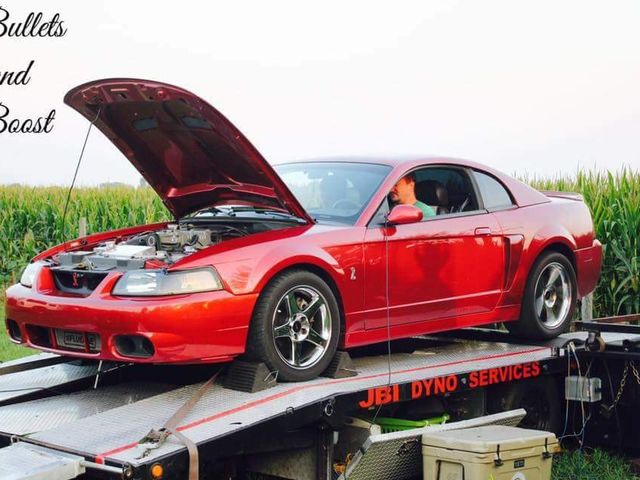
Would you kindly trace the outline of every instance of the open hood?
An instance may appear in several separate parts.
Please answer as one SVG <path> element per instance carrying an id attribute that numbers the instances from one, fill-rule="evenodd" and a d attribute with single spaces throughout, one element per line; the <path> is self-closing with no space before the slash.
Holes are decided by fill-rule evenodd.
<path id="1" fill-rule="evenodd" d="M 63 101 L 96 125 L 124 154 L 159 195 L 174 216 L 180 217 L 209 206 L 235 204 L 272 208 L 291 213 L 312 223 L 311 218 L 265 159 L 234 125 L 213 107 L 194 94 L 177 87 L 153 81 L 130 79 L 106 79 L 86 83 L 69 91 Z"/>

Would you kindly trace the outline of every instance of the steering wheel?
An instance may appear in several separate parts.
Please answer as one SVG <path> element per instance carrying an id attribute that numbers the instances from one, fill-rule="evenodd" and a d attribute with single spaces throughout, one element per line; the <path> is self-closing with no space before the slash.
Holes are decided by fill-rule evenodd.
<path id="1" fill-rule="evenodd" d="M 356 210 L 359 209 L 359 205 L 355 202 L 353 200 L 347 199 L 341 199 L 337 201 L 332 205 L 332 208 L 337 209 L 347 210 L 348 209 L 352 209 Z"/>

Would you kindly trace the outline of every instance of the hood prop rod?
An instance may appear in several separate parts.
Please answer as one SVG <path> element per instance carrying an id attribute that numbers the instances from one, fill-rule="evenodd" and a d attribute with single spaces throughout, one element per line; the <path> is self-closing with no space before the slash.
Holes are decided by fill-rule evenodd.
<path id="1" fill-rule="evenodd" d="M 77 163 L 71 184 L 67 193 L 63 212 L 61 230 L 61 235 L 63 243 L 63 250 L 67 252 L 67 244 L 65 230 L 65 225 L 67 212 L 71 194 L 74 187 L 81 162 L 85 151 L 89 136 L 93 126 L 98 119 L 102 109 L 102 105 L 100 105 L 96 114 L 95 118 L 91 121 L 86 133 L 79 157 Z"/>

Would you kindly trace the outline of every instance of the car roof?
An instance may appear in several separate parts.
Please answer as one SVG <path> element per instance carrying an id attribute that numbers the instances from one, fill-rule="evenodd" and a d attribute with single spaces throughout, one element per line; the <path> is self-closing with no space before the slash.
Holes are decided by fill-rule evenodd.
<path id="1" fill-rule="evenodd" d="M 438 164 L 442 164 L 457 165 L 471 167 L 493 172 L 493 169 L 485 165 L 465 159 L 451 157 L 421 154 L 423 155 L 376 155 L 364 156 L 350 155 L 299 159 L 283 162 L 274 163 L 274 166 L 301 163 L 319 163 L 323 162 L 352 163 L 364 163 L 379 164 L 394 167 L 399 167 L 404 166 L 408 168 L 419 165 Z"/>
<path id="2" fill-rule="evenodd" d="M 346 155 L 342 156 L 322 157 L 283 162 L 275 166 L 290 164 L 332 162 L 349 163 L 365 163 L 387 165 L 392 169 L 387 178 L 380 186 L 377 193 L 371 200 L 371 204 L 378 205 L 400 175 L 407 171 L 426 165 L 451 165 L 472 168 L 491 175 L 498 179 L 508 189 L 518 207 L 550 202 L 546 196 L 518 180 L 510 176 L 483 164 L 464 159 L 443 156 L 427 155 L 394 155 L 362 156 Z M 375 207 L 366 207 L 357 223 L 364 225 L 373 214 Z"/>

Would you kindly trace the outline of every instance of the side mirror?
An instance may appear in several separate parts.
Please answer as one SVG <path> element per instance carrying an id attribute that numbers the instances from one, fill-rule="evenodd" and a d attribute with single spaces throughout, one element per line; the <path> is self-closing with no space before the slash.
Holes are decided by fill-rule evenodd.
<path id="1" fill-rule="evenodd" d="M 418 208 L 412 205 L 402 205 L 396 205 L 387 216 L 387 224 L 392 225 L 397 225 L 415 223 L 420 222 L 423 217 L 422 211 Z"/>

